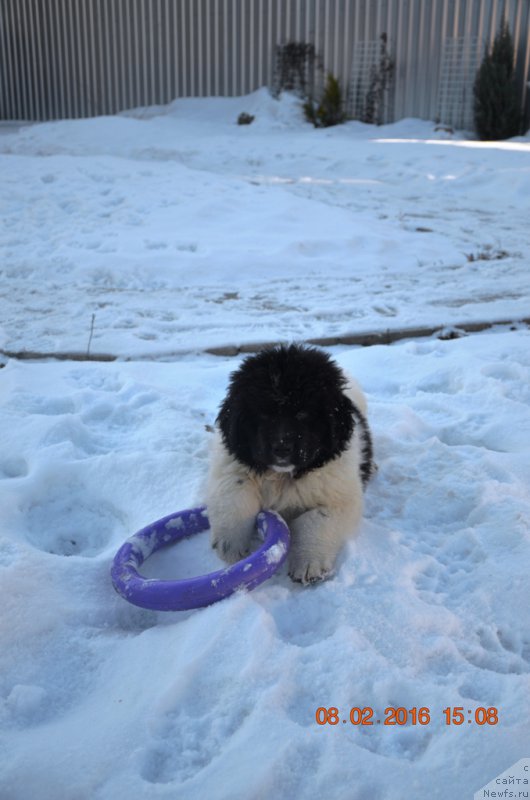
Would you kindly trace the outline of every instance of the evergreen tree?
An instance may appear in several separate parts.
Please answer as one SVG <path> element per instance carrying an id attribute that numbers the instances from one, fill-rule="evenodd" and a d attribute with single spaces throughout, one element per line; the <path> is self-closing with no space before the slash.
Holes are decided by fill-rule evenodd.
<path id="1" fill-rule="evenodd" d="M 345 116 L 343 108 L 342 94 L 338 79 L 330 73 L 327 74 L 326 85 L 320 102 L 317 107 L 310 99 L 304 105 L 304 111 L 307 119 L 317 127 L 328 127 L 340 124 L 345 121 Z"/>
<path id="2" fill-rule="evenodd" d="M 480 139 L 487 140 L 507 139 L 520 133 L 521 118 L 514 75 L 514 46 L 507 22 L 504 20 L 492 46 L 491 52 L 487 52 L 478 71 L 474 86 L 474 118 L 476 131 Z"/>

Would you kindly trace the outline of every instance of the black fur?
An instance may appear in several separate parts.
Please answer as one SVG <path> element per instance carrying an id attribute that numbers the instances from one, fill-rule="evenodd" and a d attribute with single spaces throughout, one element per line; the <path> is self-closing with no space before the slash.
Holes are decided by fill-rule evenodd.
<path id="1" fill-rule="evenodd" d="M 363 483 L 371 473 L 371 443 L 366 419 L 343 391 L 347 381 L 340 369 L 327 354 L 316 348 L 299 345 L 269 347 L 245 359 L 237 371 L 232 374 L 227 395 L 220 409 L 218 420 L 224 443 L 230 453 L 241 462 L 257 473 L 262 473 L 274 465 L 291 465 L 293 478 L 298 478 L 310 471 L 321 467 L 341 454 L 347 447 L 356 424 L 360 426 L 363 435 L 365 463 L 362 468 Z"/>
<path id="2" fill-rule="evenodd" d="M 355 424 L 359 426 L 362 432 L 361 462 L 360 469 L 363 486 L 366 486 L 369 480 L 377 469 L 373 460 L 373 447 L 371 433 L 366 419 L 359 409 L 355 408 L 354 414 Z"/>

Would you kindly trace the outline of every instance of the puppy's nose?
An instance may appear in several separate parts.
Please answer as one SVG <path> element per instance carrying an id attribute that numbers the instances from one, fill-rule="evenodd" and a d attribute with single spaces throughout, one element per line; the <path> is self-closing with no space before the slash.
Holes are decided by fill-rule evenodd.
<path id="1" fill-rule="evenodd" d="M 286 439 L 283 439 L 273 443 L 272 448 L 272 452 L 274 457 L 278 459 L 287 460 L 292 455 L 293 449 L 292 442 Z"/>

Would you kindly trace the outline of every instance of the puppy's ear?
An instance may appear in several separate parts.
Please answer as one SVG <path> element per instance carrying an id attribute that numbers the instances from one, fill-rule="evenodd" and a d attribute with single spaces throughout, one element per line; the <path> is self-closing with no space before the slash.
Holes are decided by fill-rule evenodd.
<path id="1" fill-rule="evenodd" d="M 237 446 L 238 432 L 238 421 L 239 415 L 234 404 L 230 403 L 230 397 L 227 396 L 221 406 L 217 419 L 217 423 L 220 429 L 224 443 L 230 452 L 234 452 Z"/>

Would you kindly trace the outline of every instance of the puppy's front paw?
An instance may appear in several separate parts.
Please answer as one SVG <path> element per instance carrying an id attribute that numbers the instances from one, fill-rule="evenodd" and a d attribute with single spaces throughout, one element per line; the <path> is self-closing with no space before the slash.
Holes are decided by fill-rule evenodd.
<path id="1" fill-rule="evenodd" d="M 218 535 L 212 535 L 211 542 L 213 548 L 216 549 L 221 558 L 228 563 L 235 563 L 247 557 L 251 551 L 251 536 L 242 536 L 224 535 L 220 534 Z"/>
<path id="2" fill-rule="evenodd" d="M 320 558 L 295 558 L 290 559 L 288 573 L 292 580 L 306 585 L 325 580 L 332 577 L 334 573 L 333 569 L 333 565 L 328 559 Z"/>

